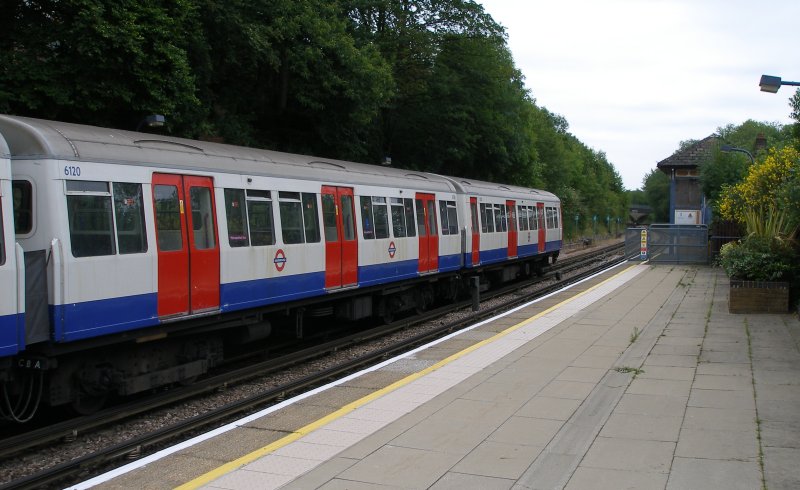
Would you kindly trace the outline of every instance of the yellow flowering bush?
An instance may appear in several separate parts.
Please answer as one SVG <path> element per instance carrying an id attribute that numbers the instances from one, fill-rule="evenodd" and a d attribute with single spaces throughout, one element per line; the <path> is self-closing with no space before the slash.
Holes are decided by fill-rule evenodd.
<path id="1" fill-rule="evenodd" d="M 784 210 L 792 216 L 800 206 L 800 201 L 797 190 L 791 187 L 798 186 L 800 170 L 800 152 L 794 147 L 788 146 L 779 150 L 771 149 L 764 160 L 756 163 L 750 167 L 744 180 L 736 185 L 723 188 L 719 204 L 719 211 L 722 218 L 744 223 L 747 210 L 766 210 L 772 208 Z M 797 227 L 796 220 L 790 219 L 789 225 Z"/>

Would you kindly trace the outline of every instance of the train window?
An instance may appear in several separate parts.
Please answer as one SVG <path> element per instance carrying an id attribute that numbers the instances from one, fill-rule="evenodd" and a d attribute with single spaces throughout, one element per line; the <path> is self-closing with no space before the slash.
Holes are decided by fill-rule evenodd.
<path id="1" fill-rule="evenodd" d="M 553 216 L 554 228 L 558 228 L 560 227 L 559 220 L 559 215 L 558 208 L 553 207 Z"/>
<path id="2" fill-rule="evenodd" d="M 538 230 L 538 209 L 535 207 L 530 207 L 528 215 L 529 220 L 530 230 Z"/>
<path id="3" fill-rule="evenodd" d="M 382 197 L 372 197 L 372 202 L 375 231 L 375 236 L 377 239 L 388 238 L 389 236 L 388 212 L 386 202 L 386 198 Z"/>
<path id="4" fill-rule="evenodd" d="M 141 184 L 129 183 L 113 183 L 114 207 L 117 232 L 117 246 L 120 254 L 143 253 L 147 251 L 147 242 L 145 230 L 142 190 Z"/>
<path id="5" fill-rule="evenodd" d="M 275 245 L 275 239 L 271 195 L 271 191 L 253 190 L 247 190 L 247 210 L 249 229 L 249 234 L 251 241 L 251 245 L 257 246 Z"/>
<path id="6" fill-rule="evenodd" d="M 457 209 L 454 201 L 442 201 L 439 202 L 440 206 L 440 217 L 443 235 L 453 235 L 458 234 L 458 230 Z"/>
<path id="7" fill-rule="evenodd" d="M 30 233 L 33 228 L 33 190 L 31 182 L 23 180 L 13 180 L 12 185 L 13 209 L 15 234 L 22 235 Z"/>
<path id="8" fill-rule="evenodd" d="M 286 244 L 293 244 L 304 243 L 304 231 L 302 206 L 300 200 L 300 193 L 290 192 L 279 192 L 279 208 L 281 219 L 281 225 L 283 241 Z"/>
<path id="9" fill-rule="evenodd" d="M 416 210 L 417 226 L 419 230 L 419 236 L 422 237 L 428 236 L 427 235 L 425 223 L 425 210 L 423 201 L 419 199 L 416 199 Z"/>
<path id="10" fill-rule="evenodd" d="M 74 181 L 66 181 L 67 199 L 67 205 L 72 255 L 76 257 L 100 256 L 111 255 L 115 253 L 115 243 L 113 233 L 113 216 L 111 195 L 108 182 Z"/>
<path id="11" fill-rule="evenodd" d="M 432 236 L 438 235 L 438 230 L 436 216 L 436 209 L 435 204 L 433 200 L 429 200 L 427 203 L 427 209 L 428 227 Z"/>
<path id="12" fill-rule="evenodd" d="M 405 237 L 406 235 L 405 208 L 404 210 L 403 200 L 399 198 L 390 198 L 391 210 L 391 214 L 393 229 L 393 233 L 395 238 Z"/>
<path id="13" fill-rule="evenodd" d="M 181 222 L 181 205 L 178 195 L 178 187 L 171 185 L 154 185 L 154 196 L 158 247 L 160 251 L 174 251 L 183 249 Z"/>
<path id="14" fill-rule="evenodd" d="M 494 228 L 493 205 L 491 204 L 482 203 L 480 204 L 482 220 L 482 233 L 494 233 Z"/>
<path id="15" fill-rule="evenodd" d="M 374 221 L 372 215 L 371 197 L 363 196 L 360 199 L 361 205 L 362 227 L 364 239 L 374 239 L 374 230 L 373 225 Z"/>
<path id="16" fill-rule="evenodd" d="M 499 204 L 495 204 L 493 207 L 495 226 L 495 231 L 500 232 L 505 231 L 503 224 L 502 212 L 502 208 Z"/>
<path id="17" fill-rule="evenodd" d="M 316 243 L 320 241 L 320 234 L 318 214 L 317 195 L 315 194 L 302 193 L 303 211 L 303 215 L 305 230 L 305 239 L 306 243 Z"/>
<path id="18" fill-rule="evenodd" d="M 248 229 L 246 225 L 247 221 L 247 211 L 245 205 L 245 195 L 244 190 L 238 189 L 224 189 L 226 215 L 229 243 L 230 247 L 243 247 L 249 245 Z"/>
<path id="19" fill-rule="evenodd" d="M 213 205 L 210 188 L 205 187 L 190 187 L 190 191 L 194 244 L 195 248 L 199 250 L 212 249 L 216 247 L 216 242 Z"/>
<path id="20" fill-rule="evenodd" d="M 478 225 L 478 212 L 477 205 L 474 201 L 470 203 L 471 219 L 472 233 L 477 233 L 479 228 Z"/>
<path id="21" fill-rule="evenodd" d="M 343 228 L 344 239 L 348 241 L 355 240 L 356 236 L 355 225 L 354 207 L 353 198 L 351 195 L 341 195 L 341 205 Z"/>
<path id="22" fill-rule="evenodd" d="M 323 225 L 326 242 L 338 242 L 338 231 L 336 219 L 336 205 L 335 196 L 331 194 L 323 194 L 322 197 Z"/>
<path id="23" fill-rule="evenodd" d="M 403 199 L 404 205 L 405 216 L 407 228 L 407 237 L 412 237 L 416 236 L 416 229 L 414 219 L 414 213 L 413 200 L 410 198 Z"/>
<path id="24" fill-rule="evenodd" d="M 527 214 L 529 208 L 526 206 L 518 206 L 517 213 L 518 213 L 519 229 L 521 231 L 527 231 L 529 228 L 529 223 Z"/>

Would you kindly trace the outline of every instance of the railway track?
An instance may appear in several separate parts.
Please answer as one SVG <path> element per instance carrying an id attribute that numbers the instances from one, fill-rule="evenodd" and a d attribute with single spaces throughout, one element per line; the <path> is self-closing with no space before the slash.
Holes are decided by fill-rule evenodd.
<path id="1" fill-rule="evenodd" d="M 490 307 L 483 307 L 462 319 L 433 326 L 403 340 L 306 375 L 226 405 L 76 458 L 1 484 L 0 489 L 39 488 L 79 481 L 155 451 L 197 433 L 223 424 L 232 419 L 257 410 L 298 393 L 309 390 L 435 339 L 559 289 L 625 260 L 622 244 L 616 244 L 581 255 L 562 259 L 541 278 L 515 283 L 480 295 L 483 302 L 502 297 L 503 301 Z M 6 460 L 26 451 L 71 440 L 78 436 L 146 413 L 162 407 L 213 392 L 258 376 L 264 376 L 358 344 L 381 338 L 422 323 L 428 323 L 456 310 L 470 308 L 474 300 L 466 300 L 438 308 L 410 318 L 354 333 L 273 359 L 247 366 L 142 400 L 121 405 L 92 415 L 66 421 L 0 440 L 0 460 Z"/>

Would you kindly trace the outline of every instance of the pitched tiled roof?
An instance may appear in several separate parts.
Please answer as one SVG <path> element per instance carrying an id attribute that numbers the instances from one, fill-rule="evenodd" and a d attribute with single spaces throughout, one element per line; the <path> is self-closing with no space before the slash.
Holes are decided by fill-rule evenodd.
<path id="1" fill-rule="evenodd" d="M 693 168 L 697 167 L 709 159 L 712 149 L 719 144 L 719 137 L 716 135 L 711 135 L 686 148 L 678 151 L 669 157 L 657 163 L 658 169 L 674 168 L 679 167 L 684 168 L 689 167 Z"/>

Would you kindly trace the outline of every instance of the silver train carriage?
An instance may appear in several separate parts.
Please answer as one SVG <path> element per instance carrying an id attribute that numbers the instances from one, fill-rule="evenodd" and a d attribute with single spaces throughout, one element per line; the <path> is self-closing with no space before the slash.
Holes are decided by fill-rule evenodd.
<path id="1" fill-rule="evenodd" d="M 0 199 L 2 242 L 0 249 L 0 381 L 7 400 L 0 414 L 17 420 L 28 417 L 18 406 L 73 404 L 79 411 L 90 411 L 110 393 L 130 394 L 196 377 L 223 359 L 229 344 L 261 340 L 270 334 L 272 313 L 293 316 L 299 336 L 307 314 L 355 320 L 376 315 L 388 320 L 407 309 L 424 309 L 440 298 L 455 298 L 468 275 L 502 281 L 538 270 L 557 258 L 562 242 L 560 200 L 549 192 L 406 170 L 111 129 L 0 115 Z M 40 387 L 42 400 L 29 400 Z"/>

